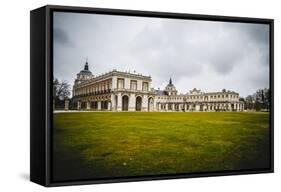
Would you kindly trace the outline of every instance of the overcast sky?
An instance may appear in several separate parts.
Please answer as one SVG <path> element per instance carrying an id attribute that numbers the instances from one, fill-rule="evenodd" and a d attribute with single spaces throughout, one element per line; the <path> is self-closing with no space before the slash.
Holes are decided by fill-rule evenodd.
<path id="1" fill-rule="evenodd" d="M 54 12 L 54 76 L 59 79 L 67 80 L 72 86 L 77 73 L 84 67 L 86 58 L 88 58 L 89 68 L 95 76 L 116 69 L 122 71 L 134 71 L 146 75 L 152 75 L 152 87 L 163 89 L 167 84 L 170 77 L 180 93 L 185 93 L 194 88 L 198 88 L 205 92 L 212 91 L 220 91 L 224 88 L 238 92 L 242 97 L 254 93 L 258 88 L 269 88 L 269 25 L 221 22 L 152 18 L 120 16 L 114 16 L 91 14 L 70 13 Z"/>

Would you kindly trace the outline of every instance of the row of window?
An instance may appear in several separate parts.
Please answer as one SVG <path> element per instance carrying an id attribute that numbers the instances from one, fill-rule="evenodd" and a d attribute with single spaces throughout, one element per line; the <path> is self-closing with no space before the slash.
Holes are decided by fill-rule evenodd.
<path id="1" fill-rule="evenodd" d="M 98 109 L 100 108 L 101 110 L 104 109 L 108 109 L 108 101 L 100 101 L 100 107 L 99 105 L 97 101 L 91 101 L 90 104 L 90 109 Z M 87 102 L 81 102 L 81 107 L 82 109 L 86 109 L 87 107 Z"/>
<path id="2" fill-rule="evenodd" d="M 111 96 L 109 95 L 105 96 L 101 96 L 95 97 L 91 97 L 88 99 L 92 101 L 101 100 L 110 100 Z"/>
<path id="3" fill-rule="evenodd" d="M 243 106 L 244 105 L 234 104 L 230 105 L 230 106 L 227 104 L 220 104 L 216 105 L 209 105 L 205 107 L 212 109 L 210 110 L 214 109 L 225 108 L 238 108 L 238 107 L 242 108 Z M 184 107 L 184 105 L 176 104 L 172 105 L 174 104 L 168 103 L 170 104 L 159 104 L 160 108 L 162 109 L 166 109 L 167 106 L 169 110 L 172 110 L 174 107 L 174 109 L 178 109 L 180 105 L 183 109 Z M 187 105 L 185 106 L 187 110 L 190 108 L 195 108 L 195 104 L 191 104 L 193 105 Z M 200 105 L 200 108 L 203 108 L 203 105 Z"/>
<path id="4" fill-rule="evenodd" d="M 117 88 L 120 89 L 124 89 L 125 87 L 125 79 L 122 78 L 118 78 L 117 81 Z M 130 80 L 130 89 L 133 90 L 137 90 L 137 81 L 135 80 Z M 142 82 L 142 90 L 144 91 L 148 91 L 148 82 Z"/>
<path id="5" fill-rule="evenodd" d="M 238 95 L 229 95 L 231 96 L 227 95 L 211 95 L 209 99 L 208 96 L 186 96 L 186 99 L 202 99 L 204 98 L 206 100 L 210 99 L 225 98 L 238 98 Z M 184 98 L 182 97 L 174 97 L 170 98 L 169 96 L 168 100 L 181 100 Z M 164 96 L 160 97 L 159 95 L 158 98 L 159 99 L 166 99 L 166 97 Z"/>
<path id="6" fill-rule="evenodd" d="M 111 83 L 112 82 L 106 81 L 108 82 L 98 83 L 100 84 L 95 84 L 95 85 L 83 88 L 81 88 L 77 90 L 74 91 L 74 95 L 78 95 L 91 93 L 95 92 L 108 90 L 112 88 Z"/>
<path id="7" fill-rule="evenodd" d="M 184 98 L 182 97 L 169 97 L 167 98 L 163 96 L 161 98 L 159 95 L 158 99 L 162 99 L 173 100 L 181 100 Z"/>

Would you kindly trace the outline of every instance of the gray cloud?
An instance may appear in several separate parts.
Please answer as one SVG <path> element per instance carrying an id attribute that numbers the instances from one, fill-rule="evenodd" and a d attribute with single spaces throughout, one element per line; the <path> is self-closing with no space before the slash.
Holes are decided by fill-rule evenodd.
<path id="1" fill-rule="evenodd" d="M 137 72 L 152 76 L 152 85 L 156 88 L 163 88 L 167 83 L 168 79 L 172 77 L 176 86 L 180 92 L 186 92 L 194 87 L 207 91 L 217 91 L 224 88 L 237 91 L 243 96 L 253 93 L 257 88 L 269 87 L 269 26 L 261 24 L 233 23 L 204 21 L 149 18 L 141 17 L 112 16 L 89 14 L 55 13 L 54 18 L 54 58 L 55 76 L 61 79 L 66 79 L 72 84 L 76 74 L 83 68 L 86 56 L 88 57 L 90 68 L 95 75 L 107 72 L 113 69 L 128 71 L 136 70 Z"/>
<path id="2" fill-rule="evenodd" d="M 69 46 L 73 44 L 72 43 L 67 33 L 67 31 L 66 33 L 63 29 L 56 27 L 55 29 L 54 27 L 54 31 L 53 33 L 54 37 L 54 41 L 59 44 L 59 43 L 65 45 L 65 46 Z"/>

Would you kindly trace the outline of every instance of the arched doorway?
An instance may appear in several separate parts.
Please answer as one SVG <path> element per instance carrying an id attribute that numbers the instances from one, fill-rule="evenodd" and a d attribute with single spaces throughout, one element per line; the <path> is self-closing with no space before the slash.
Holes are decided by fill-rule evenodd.
<path id="1" fill-rule="evenodd" d="M 195 106 L 195 104 L 191 104 L 191 109 L 189 110 L 194 111 L 195 111 L 196 104 Z"/>
<path id="2" fill-rule="evenodd" d="M 108 109 L 108 101 L 104 101 L 103 104 L 103 108 L 101 109 L 106 110 Z"/>
<path id="3" fill-rule="evenodd" d="M 97 101 L 92 101 L 91 104 L 91 109 L 96 110 L 97 110 Z"/>
<path id="4" fill-rule="evenodd" d="M 139 96 L 137 96 L 136 99 L 136 111 L 141 111 L 142 105 L 142 98 Z"/>
<path id="5" fill-rule="evenodd" d="M 112 111 L 112 105 L 111 101 L 108 101 L 108 105 L 107 109 L 108 111 Z"/>
<path id="6" fill-rule="evenodd" d="M 83 101 L 81 103 L 81 109 L 86 109 L 87 102 Z"/>
<path id="7" fill-rule="evenodd" d="M 125 94 L 122 98 L 122 111 L 128 111 L 128 109 L 129 97 L 126 95 Z"/>
<path id="8" fill-rule="evenodd" d="M 174 109 L 175 111 L 179 111 L 179 104 L 174 104 Z"/>
<path id="9" fill-rule="evenodd" d="M 148 100 L 148 111 L 153 111 L 154 101 L 152 97 L 151 96 Z"/>

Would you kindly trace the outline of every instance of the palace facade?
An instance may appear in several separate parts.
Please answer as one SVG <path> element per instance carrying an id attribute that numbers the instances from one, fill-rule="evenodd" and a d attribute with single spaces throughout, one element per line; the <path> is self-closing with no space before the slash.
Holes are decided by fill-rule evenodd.
<path id="1" fill-rule="evenodd" d="M 239 100 L 239 94 L 235 92 L 223 89 L 221 92 L 210 92 L 206 93 L 194 88 L 194 89 L 185 94 L 178 94 L 177 88 L 173 85 L 171 77 L 164 90 L 156 90 L 151 87 L 151 77 L 140 74 L 127 72 L 123 72 L 115 70 L 98 76 L 94 76 L 89 69 L 87 61 L 83 69 L 78 73 L 74 83 L 72 96 L 72 102 L 77 110 L 87 110 L 110 111 L 179 111 L 183 112 L 194 111 L 244 111 L 244 103 Z"/>

